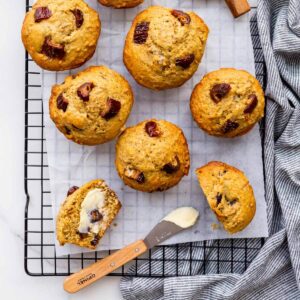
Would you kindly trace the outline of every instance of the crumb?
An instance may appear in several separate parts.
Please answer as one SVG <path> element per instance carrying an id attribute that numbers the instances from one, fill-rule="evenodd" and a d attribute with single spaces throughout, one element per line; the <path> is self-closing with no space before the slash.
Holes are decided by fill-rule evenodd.
<path id="1" fill-rule="evenodd" d="M 216 230 L 219 229 L 219 224 L 213 223 L 211 225 L 212 230 Z"/>

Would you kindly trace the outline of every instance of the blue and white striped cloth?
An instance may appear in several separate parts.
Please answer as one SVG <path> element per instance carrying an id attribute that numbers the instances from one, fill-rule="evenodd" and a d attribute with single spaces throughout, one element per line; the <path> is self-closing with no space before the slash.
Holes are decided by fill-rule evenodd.
<path id="1" fill-rule="evenodd" d="M 270 236 L 259 253 L 243 274 L 237 268 L 234 274 L 228 274 L 229 270 L 224 269 L 220 270 L 223 274 L 200 275 L 201 263 L 196 261 L 193 267 L 192 277 L 175 277 L 163 279 L 153 278 L 121 278 L 121 291 L 124 299 L 158 299 L 204 299 L 215 300 L 226 299 L 234 300 L 257 299 L 262 300 L 266 299 L 287 300 L 300 299 L 300 152 L 300 0 L 259 0 L 257 13 L 258 29 L 267 69 L 268 84 L 266 89 L 267 103 L 266 109 L 264 155 L 266 183 L 266 197 L 268 213 L 268 220 Z M 189 268 L 183 262 L 180 274 L 189 274 Z M 203 248 L 198 248 L 193 255 L 199 258 L 203 257 Z M 183 255 L 187 250 L 183 245 L 179 250 Z M 147 267 L 145 264 L 140 271 L 144 269 L 147 274 Z M 154 257 L 161 255 L 155 252 Z M 207 245 L 215 243 L 211 240 Z"/>

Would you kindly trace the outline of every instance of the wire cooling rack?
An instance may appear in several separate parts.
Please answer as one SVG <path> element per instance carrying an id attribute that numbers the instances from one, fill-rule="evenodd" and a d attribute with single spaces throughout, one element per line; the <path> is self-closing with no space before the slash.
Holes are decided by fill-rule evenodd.
<path id="1" fill-rule="evenodd" d="M 53 220 L 50 196 L 49 175 L 47 161 L 46 144 L 44 132 L 44 120 L 42 99 L 41 70 L 26 53 L 25 58 L 25 164 L 24 169 L 26 201 L 25 214 L 25 251 L 24 264 L 26 273 L 32 276 L 65 276 L 75 272 L 108 255 L 110 251 L 87 253 L 57 257 L 55 252 Z M 122 267 L 110 275 L 115 276 L 121 276 L 162 277 L 188 275 L 193 273 L 192 269 L 195 262 L 202 264 L 198 274 L 216 273 L 243 273 L 258 253 L 264 243 L 264 239 L 232 239 L 230 240 L 217 240 L 213 242 L 189 243 L 185 245 L 189 250 L 189 256 L 180 257 L 180 245 L 160 246 L 153 250 L 149 250 L 147 254 L 134 260 L 135 267 L 133 271 L 128 269 L 128 266 Z M 264 60 L 258 34 L 256 21 L 252 18 L 251 25 L 251 32 L 254 48 L 256 75 L 264 88 L 266 84 L 266 76 Z M 26 0 L 26 12 L 31 8 L 32 0 Z M 188 272 L 183 272 L 179 266 L 183 264 L 188 265 Z M 200 258 L 194 254 L 201 248 L 203 254 Z M 149 267 L 141 271 L 141 265 L 147 262 Z M 176 268 L 169 268 L 170 263 L 174 265 L 175 260 Z M 153 253 L 156 249 L 160 249 L 159 255 Z M 176 255 L 167 255 L 169 251 Z M 261 123 L 262 134 L 264 127 Z M 251 10 L 255 13 L 255 7 Z"/>

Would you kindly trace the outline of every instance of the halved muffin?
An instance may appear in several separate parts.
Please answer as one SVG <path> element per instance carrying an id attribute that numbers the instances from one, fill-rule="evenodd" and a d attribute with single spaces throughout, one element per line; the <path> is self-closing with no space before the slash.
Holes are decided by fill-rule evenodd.
<path id="1" fill-rule="evenodd" d="M 207 199 L 209 206 L 223 225 L 225 230 L 232 234 L 242 230 L 250 224 L 256 212 L 256 203 L 253 189 L 244 173 L 236 168 L 222 162 L 213 161 L 196 170 L 196 174 L 200 185 Z"/>
<path id="2" fill-rule="evenodd" d="M 116 195 L 107 185 L 103 180 L 97 179 L 89 182 L 79 188 L 77 187 L 71 187 L 68 192 L 67 197 L 61 207 L 58 215 L 56 224 L 57 234 L 57 239 L 61 245 L 68 243 L 92 249 L 96 248 L 100 240 L 115 218 L 121 208 L 121 204 Z"/>

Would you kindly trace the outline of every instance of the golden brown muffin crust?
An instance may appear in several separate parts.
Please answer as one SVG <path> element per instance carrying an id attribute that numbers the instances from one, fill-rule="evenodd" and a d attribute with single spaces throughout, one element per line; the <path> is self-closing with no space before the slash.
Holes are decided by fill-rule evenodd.
<path id="1" fill-rule="evenodd" d="M 72 69 L 80 66 L 93 56 L 95 51 L 101 28 L 100 20 L 97 12 L 91 8 L 82 0 L 65 1 L 63 0 L 38 0 L 27 14 L 24 20 L 22 30 L 22 40 L 25 47 L 34 61 L 41 67 L 48 70 L 57 71 Z"/>
<path id="2" fill-rule="evenodd" d="M 66 77 L 65 82 L 60 85 L 55 85 L 52 89 L 52 93 L 49 103 L 50 111 L 50 115 L 57 128 L 69 139 L 77 143 L 87 145 L 97 145 L 111 140 L 119 134 L 127 119 L 131 110 L 134 100 L 132 91 L 130 86 L 126 79 L 116 72 L 104 66 L 92 66 L 75 75 Z M 108 109 L 111 101 L 111 114 Z"/>
<path id="3" fill-rule="evenodd" d="M 162 120 L 151 119 L 142 122 L 132 127 L 126 129 L 120 136 L 116 145 L 116 167 L 119 175 L 125 184 L 137 190 L 148 192 L 161 191 L 165 190 L 177 184 L 183 176 L 188 174 L 190 165 L 189 151 L 187 143 L 182 130 L 172 123 Z"/>
<path id="4" fill-rule="evenodd" d="M 192 12 L 183 12 L 159 6 L 152 6 L 138 14 L 134 20 L 126 38 L 123 56 L 124 62 L 128 70 L 138 83 L 150 89 L 160 90 L 177 87 L 181 85 L 189 79 L 196 71 L 203 55 L 209 30 L 205 23 L 199 16 Z"/>
<path id="5" fill-rule="evenodd" d="M 143 0 L 98 0 L 98 2 L 105 6 L 117 8 L 131 8 L 137 6 L 145 1 Z"/>
<path id="6" fill-rule="evenodd" d="M 233 137 L 242 135 L 248 132 L 264 115 L 265 100 L 263 90 L 256 78 L 247 72 L 242 70 L 238 70 L 231 68 L 224 68 L 219 70 L 211 72 L 204 76 L 200 83 L 196 85 L 191 96 L 190 105 L 191 111 L 194 119 L 199 126 L 210 135 L 228 137 Z"/>

